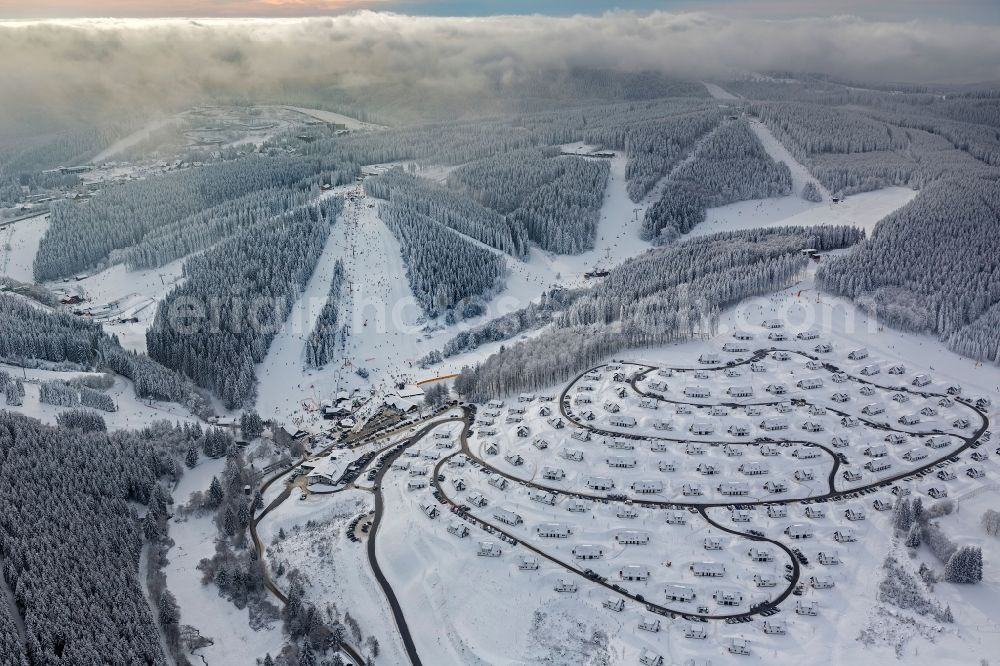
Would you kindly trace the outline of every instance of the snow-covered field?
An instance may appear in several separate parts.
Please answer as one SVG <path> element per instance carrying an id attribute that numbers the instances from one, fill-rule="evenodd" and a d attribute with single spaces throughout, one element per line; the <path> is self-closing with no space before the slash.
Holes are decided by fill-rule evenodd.
<path id="1" fill-rule="evenodd" d="M 193 516 L 185 518 L 175 518 L 170 524 L 170 537 L 176 542 L 167 555 L 169 562 L 165 569 L 168 589 L 176 596 L 184 623 L 196 627 L 202 636 L 211 640 L 212 644 L 198 651 L 192 662 L 199 663 L 198 655 L 210 666 L 218 664 L 251 664 L 268 652 L 276 653 L 282 642 L 281 622 L 271 624 L 270 628 L 251 629 L 248 609 L 239 609 L 219 595 L 216 586 L 202 585 L 202 572 L 197 569 L 199 561 L 214 556 L 217 527 L 210 516 Z M 224 470 L 225 459 L 203 461 L 192 470 L 188 470 L 172 493 L 175 501 L 179 505 L 187 502 L 192 492 L 207 490 L 213 476 L 221 475 Z"/>
<path id="2" fill-rule="evenodd" d="M 48 227 L 48 214 L 9 224 L 6 228 L 0 229 L 0 276 L 4 276 L 23 282 L 30 283 L 34 282 L 33 269 L 33 263 L 41 239 Z"/>
<path id="3" fill-rule="evenodd" d="M 135 429 L 147 426 L 154 422 L 166 420 L 172 422 L 192 422 L 196 420 L 185 407 L 174 403 L 137 399 L 131 380 L 116 375 L 114 386 L 105 391 L 114 401 L 118 410 L 114 412 L 100 412 L 110 430 L 117 429 Z M 39 402 L 39 383 L 43 381 L 56 380 L 67 381 L 90 373 L 56 371 L 37 369 L 27 369 L 1 364 L 0 369 L 15 377 L 23 379 L 25 390 L 22 406 L 8 406 L 0 397 L 0 404 L 6 409 L 19 412 L 37 418 L 45 423 L 55 424 L 57 415 L 67 408 Z"/>

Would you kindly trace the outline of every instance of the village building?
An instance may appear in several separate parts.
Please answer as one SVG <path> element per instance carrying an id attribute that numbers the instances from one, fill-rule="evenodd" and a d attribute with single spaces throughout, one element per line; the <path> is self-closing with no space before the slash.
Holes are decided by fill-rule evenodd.
<path id="1" fill-rule="evenodd" d="M 565 479 L 565 472 L 562 468 L 550 466 L 544 466 L 542 469 L 542 475 L 543 479 L 548 480 L 559 481 Z"/>
<path id="2" fill-rule="evenodd" d="M 633 564 L 626 564 L 618 572 L 620 580 L 629 581 L 647 581 L 650 577 L 650 569 L 645 566 Z"/>
<path id="3" fill-rule="evenodd" d="M 721 577 L 725 575 L 725 566 L 717 562 L 705 561 L 692 563 L 689 568 L 693 575 L 697 577 Z"/>
<path id="4" fill-rule="evenodd" d="M 614 537 L 619 544 L 626 545 L 645 545 L 649 543 L 650 539 L 649 533 L 638 530 L 619 530 Z"/>
<path id="5" fill-rule="evenodd" d="M 487 557 L 500 557 L 502 553 L 502 550 L 499 544 L 491 541 L 480 541 L 477 553 L 478 556 Z"/>
<path id="6" fill-rule="evenodd" d="M 524 522 L 522 516 L 514 512 L 503 508 L 497 507 L 493 511 L 493 518 L 505 524 L 513 526 L 519 525 Z"/>
<path id="7" fill-rule="evenodd" d="M 617 414 L 610 418 L 609 422 L 611 426 L 622 428 L 631 428 L 636 426 L 637 422 L 633 416 Z"/>
<path id="8" fill-rule="evenodd" d="M 539 537 L 550 538 L 567 538 L 572 534 L 572 530 L 570 526 L 564 523 L 554 522 L 544 522 L 536 526 L 536 533 Z"/>
<path id="9" fill-rule="evenodd" d="M 604 555 L 604 551 L 601 546 L 592 544 L 579 544 L 573 548 L 571 552 L 576 559 L 581 560 L 592 560 L 601 559 Z"/>

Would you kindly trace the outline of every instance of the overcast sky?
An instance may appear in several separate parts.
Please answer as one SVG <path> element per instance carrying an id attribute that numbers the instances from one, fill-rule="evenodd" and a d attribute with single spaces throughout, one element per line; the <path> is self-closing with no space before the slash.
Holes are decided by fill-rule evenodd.
<path id="1" fill-rule="evenodd" d="M 849 14 L 871 19 L 902 21 L 917 19 L 940 18 L 958 22 L 1000 24 L 1000 0 L 233 0 L 0 0 L 0 18 L 137 17 L 288 17 L 325 15 L 360 9 L 376 9 L 418 15 L 443 16 L 478 16 L 508 14 L 539 13 L 548 15 L 595 14 L 615 9 L 646 11 L 658 10 L 680 12 L 701 11 L 753 18 L 793 18 Z"/>
<path id="2" fill-rule="evenodd" d="M 430 11 L 454 12 L 451 0 L 412 0 L 405 8 L 429 13 L 416 15 L 359 9 L 324 17 L 240 18 L 236 9 L 259 7 L 280 13 L 309 13 L 323 0 L 255 0 L 251 3 L 228 0 L 176 0 L 172 7 L 188 6 L 191 14 L 215 14 L 217 18 L 76 18 L 0 21 L 0 127 L 22 126 L 41 112 L 71 117 L 88 108 L 99 115 L 105 109 L 176 107 L 194 100 L 236 96 L 273 98 L 288 90 L 351 89 L 365 96 L 385 91 L 461 98 L 532 79 L 539 71 L 578 67 L 634 72 L 653 70 L 688 80 L 722 80 L 747 72 L 789 71 L 826 73 L 842 80 L 929 83 L 1000 82 L 1000 23 L 984 19 L 960 21 L 961 11 L 989 15 L 989 7 L 972 0 L 947 5 L 955 17 L 935 16 L 937 3 L 914 0 L 883 1 L 880 6 L 912 9 L 914 18 L 851 15 L 799 16 L 803 3 L 792 0 L 768 0 L 753 5 L 768 10 L 750 17 L 728 5 L 699 3 L 703 11 L 682 11 L 679 1 L 673 11 L 650 11 L 644 0 L 633 0 L 632 9 L 590 14 L 558 14 L 564 2 L 537 0 L 537 9 L 550 9 L 554 15 L 436 16 Z M 63 0 L 65 18 L 75 9 L 103 7 L 111 14 L 137 13 L 141 6 L 153 11 L 153 0 L 103 0 L 102 4 Z M 850 5 L 851 0 L 817 0 L 810 7 Z M 0 9 L 13 13 L 24 0 L 0 0 Z M 598 10 L 598 3 L 581 0 L 573 7 Z M 327 0 L 328 13 L 346 0 Z M 404 5 L 395 0 L 379 6 L 398 9 Z M 486 12 L 494 3 L 482 0 L 476 5 Z M 520 0 L 508 0 L 505 6 L 516 9 Z"/>

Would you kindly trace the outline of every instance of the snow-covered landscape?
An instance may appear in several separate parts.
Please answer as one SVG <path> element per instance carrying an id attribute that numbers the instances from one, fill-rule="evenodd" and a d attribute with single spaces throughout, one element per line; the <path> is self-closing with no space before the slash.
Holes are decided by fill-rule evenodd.
<path id="1" fill-rule="evenodd" d="M 1000 441 L 993 437 L 1000 402 L 1000 121 L 997 22 L 928 21 L 897 6 L 845 20 L 791 16 L 668 13 L 626 4 L 609 13 L 563 16 L 544 1 L 529 15 L 424 16 L 417 3 L 312 18 L 311 1 L 198 19 L 58 18 L 0 14 L 0 90 L 10 85 L 0 122 L 0 666 L 503 666 L 686 666 L 885 663 L 989 666 L 1000 648 Z"/>

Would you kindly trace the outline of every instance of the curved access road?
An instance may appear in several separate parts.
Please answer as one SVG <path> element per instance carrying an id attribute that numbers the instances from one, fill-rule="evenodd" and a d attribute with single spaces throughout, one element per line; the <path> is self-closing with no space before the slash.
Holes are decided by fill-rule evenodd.
<path id="1" fill-rule="evenodd" d="M 417 443 L 433 429 L 443 424 L 463 420 L 457 416 L 442 419 L 429 423 L 382 458 L 383 463 L 376 475 L 374 483 L 374 515 L 367 542 L 367 554 L 372 571 L 390 606 L 393 617 L 412 666 L 422 666 L 422 662 L 418 654 L 402 609 L 392 588 L 378 563 L 376 552 L 376 538 L 384 512 L 384 504 L 381 485 L 386 472 L 405 449 Z"/>

